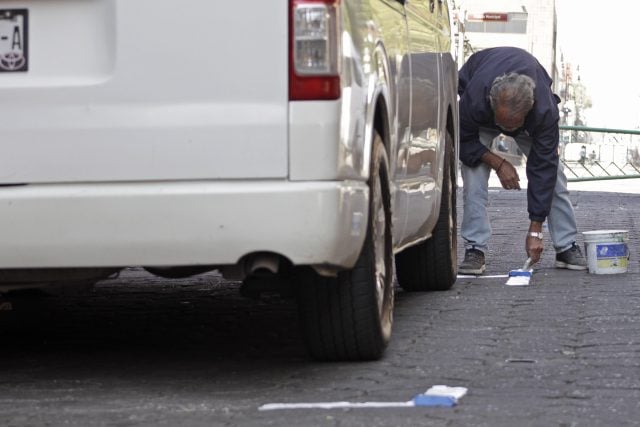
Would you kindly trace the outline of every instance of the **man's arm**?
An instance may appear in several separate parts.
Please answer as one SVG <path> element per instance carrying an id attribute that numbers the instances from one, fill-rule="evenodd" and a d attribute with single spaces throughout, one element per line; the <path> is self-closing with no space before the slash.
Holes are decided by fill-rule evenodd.
<path id="1" fill-rule="evenodd" d="M 534 140 L 527 160 L 526 169 L 528 181 L 528 210 L 530 220 L 535 221 L 544 222 L 550 210 L 557 178 L 559 158 L 558 149 L 559 131 L 557 122 L 552 124 L 540 125 L 535 135 L 533 135 Z"/>
<path id="2" fill-rule="evenodd" d="M 537 125 L 532 133 L 533 142 L 526 166 L 528 182 L 527 196 L 530 225 L 526 240 L 526 249 L 534 264 L 540 259 L 544 246 L 543 240 L 538 237 L 542 230 L 542 225 L 550 211 L 557 179 L 559 159 L 558 147 L 559 141 L 559 129 L 558 125 L 559 115 L 557 108 L 557 99 L 552 92 L 546 91 L 544 95 L 537 93 L 537 104 L 536 119 Z"/>

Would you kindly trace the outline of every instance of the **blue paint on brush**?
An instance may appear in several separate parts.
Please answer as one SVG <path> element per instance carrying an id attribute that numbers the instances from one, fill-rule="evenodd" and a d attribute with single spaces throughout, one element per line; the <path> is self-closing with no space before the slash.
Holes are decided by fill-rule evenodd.
<path id="1" fill-rule="evenodd" d="M 509 279 L 505 284 L 511 286 L 528 286 L 532 276 L 531 262 L 531 258 L 528 258 L 524 264 L 523 268 L 515 270 L 511 270 L 508 275 Z"/>
<path id="2" fill-rule="evenodd" d="M 516 277 L 518 276 L 531 277 L 532 273 L 531 271 L 515 270 L 511 270 L 509 273 L 509 277 Z"/>

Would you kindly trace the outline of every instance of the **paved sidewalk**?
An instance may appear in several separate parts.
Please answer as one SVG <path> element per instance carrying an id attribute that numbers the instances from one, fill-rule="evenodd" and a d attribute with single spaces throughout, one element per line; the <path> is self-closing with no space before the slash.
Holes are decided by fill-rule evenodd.
<path id="1" fill-rule="evenodd" d="M 572 191 L 572 199 L 580 232 L 601 229 L 623 229 L 629 231 L 630 261 L 627 274 L 599 275 L 555 269 L 553 247 L 546 237 L 545 251 L 528 287 L 507 287 L 504 278 L 460 278 L 455 286 L 461 297 L 460 306 L 449 300 L 449 310 L 463 309 L 454 316 L 476 320 L 460 329 L 455 323 L 439 334 L 442 338 L 433 345 L 451 345 L 453 340 L 475 349 L 472 359 L 459 359 L 459 364 L 475 364 L 479 374 L 469 383 L 461 382 L 472 389 L 474 409 L 467 408 L 470 414 L 484 406 L 490 418 L 468 417 L 469 425 L 637 425 L 640 415 L 640 273 L 639 265 L 640 195 L 631 193 L 634 187 L 640 191 L 636 180 L 608 181 L 609 189 L 622 188 L 628 193 L 583 191 Z M 493 188 L 490 195 L 490 214 L 493 230 L 485 275 L 499 275 L 520 267 L 525 258 L 524 237 L 528 224 L 526 209 L 526 191 L 509 191 Z M 459 222 L 462 218 L 462 195 L 460 190 L 459 195 Z M 465 376 L 449 371 L 451 379 Z M 445 319 L 439 319 L 435 328 L 442 328 Z M 451 362 L 456 356 L 450 353 L 443 356 Z M 463 244 L 459 241 L 459 258 L 463 256 Z M 578 243 L 584 249 L 581 234 Z"/>

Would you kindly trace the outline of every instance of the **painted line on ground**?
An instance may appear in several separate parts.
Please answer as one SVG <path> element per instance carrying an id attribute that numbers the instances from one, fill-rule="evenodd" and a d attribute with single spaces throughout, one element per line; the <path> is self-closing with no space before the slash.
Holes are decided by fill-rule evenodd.
<path id="1" fill-rule="evenodd" d="M 501 274 L 503 275 L 477 275 L 479 276 L 473 275 L 458 275 L 457 278 L 469 278 L 480 279 L 499 278 L 505 278 L 510 277 L 506 274 Z"/>

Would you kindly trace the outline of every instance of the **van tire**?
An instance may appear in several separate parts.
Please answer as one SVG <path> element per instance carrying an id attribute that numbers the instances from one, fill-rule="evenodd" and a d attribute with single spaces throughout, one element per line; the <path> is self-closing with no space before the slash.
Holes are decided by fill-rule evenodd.
<path id="1" fill-rule="evenodd" d="M 417 245 L 410 247 L 396 255 L 396 266 L 399 285 L 406 291 L 442 291 L 450 289 L 456 281 L 457 273 L 457 230 L 456 201 L 457 197 L 456 158 L 453 138 L 447 132 L 443 175 L 442 194 L 438 220 L 430 238 Z"/>
<path id="2" fill-rule="evenodd" d="M 369 183 L 370 193 L 367 233 L 362 250 L 354 267 L 338 273 L 337 277 L 322 277 L 309 267 L 298 269 L 298 305 L 302 330 L 308 352 L 315 359 L 325 361 L 348 360 L 375 360 L 381 357 L 390 339 L 393 318 L 394 292 L 394 268 L 392 242 L 388 162 L 386 152 L 380 136 L 376 132 L 373 143 Z"/>

